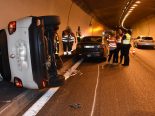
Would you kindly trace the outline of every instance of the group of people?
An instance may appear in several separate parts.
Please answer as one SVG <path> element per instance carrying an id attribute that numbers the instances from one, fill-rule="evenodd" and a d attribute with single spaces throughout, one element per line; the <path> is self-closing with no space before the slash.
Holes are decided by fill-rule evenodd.
<path id="1" fill-rule="evenodd" d="M 119 29 L 115 32 L 113 31 L 107 39 L 109 49 L 108 64 L 109 62 L 110 64 L 111 60 L 112 59 L 112 64 L 113 63 L 119 63 L 123 65 L 124 66 L 129 66 L 130 59 L 129 58 L 129 51 L 131 46 L 130 42 L 131 44 L 131 32 L 130 30 L 126 30 L 122 31 L 123 30 Z M 123 59 L 124 59 L 124 63 L 122 64 Z M 112 58 L 112 57 L 113 57 L 113 60 Z"/>

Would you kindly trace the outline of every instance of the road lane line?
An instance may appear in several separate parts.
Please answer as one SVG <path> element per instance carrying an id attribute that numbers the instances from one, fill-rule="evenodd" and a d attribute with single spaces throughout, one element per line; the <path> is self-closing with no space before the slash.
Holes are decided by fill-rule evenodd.
<path id="1" fill-rule="evenodd" d="M 56 88 L 49 89 L 35 104 L 31 106 L 29 110 L 24 113 L 23 116 L 35 116 L 41 109 L 45 104 L 45 103 L 49 102 L 48 101 L 54 94 L 59 88 L 60 87 L 56 87 Z"/>
<path id="2" fill-rule="evenodd" d="M 37 115 L 37 114 L 48 101 L 60 87 L 56 87 L 54 88 L 49 89 L 38 101 L 37 101 L 22 115 L 24 116 L 33 116 Z M 70 69 L 64 74 L 65 80 L 67 80 L 77 67 L 82 63 L 83 59 L 80 60 L 75 64 L 70 68 L 72 69 Z"/>
<path id="3" fill-rule="evenodd" d="M 95 90 L 93 102 L 91 113 L 91 115 L 89 116 L 93 116 L 95 108 L 96 100 L 96 98 L 98 86 L 100 73 L 99 69 L 99 65 L 98 64 L 98 69 L 97 80 L 95 88 Z"/>

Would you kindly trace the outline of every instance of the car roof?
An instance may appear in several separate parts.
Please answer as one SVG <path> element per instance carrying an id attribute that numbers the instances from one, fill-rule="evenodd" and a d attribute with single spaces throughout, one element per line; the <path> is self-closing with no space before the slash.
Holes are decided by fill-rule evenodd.
<path id="1" fill-rule="evenodd" d="M 152 37 L 150 36 L 137 36 L 141 38 L 144 37 Z"/>

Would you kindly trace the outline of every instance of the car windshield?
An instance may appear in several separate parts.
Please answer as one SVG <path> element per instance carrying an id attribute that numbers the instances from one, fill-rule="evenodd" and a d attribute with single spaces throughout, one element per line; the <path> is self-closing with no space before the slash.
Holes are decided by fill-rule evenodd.
<path id="1" fill-rule="evenodd" d="M 151 37 L 142 37 L 143 40 L 153 40 L 153 38 Z"/>
<path id="2" fill-rule="evenodd" d="M 102 42 L 102 37 L 84 37 L 81 42 Z"/>

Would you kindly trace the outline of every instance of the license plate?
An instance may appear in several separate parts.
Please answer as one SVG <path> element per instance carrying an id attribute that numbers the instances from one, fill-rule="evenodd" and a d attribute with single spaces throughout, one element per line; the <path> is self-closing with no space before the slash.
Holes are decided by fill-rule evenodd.
<path id="1" fill-rule="evenodd" d="M 87 57 L 91 57 L 91 54 L 87 54 Z"/>
<path id="2" fill-rule="evenodd" d="M 84 48 L 94 48 L 94 46 L 84 46 Z"/>

